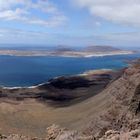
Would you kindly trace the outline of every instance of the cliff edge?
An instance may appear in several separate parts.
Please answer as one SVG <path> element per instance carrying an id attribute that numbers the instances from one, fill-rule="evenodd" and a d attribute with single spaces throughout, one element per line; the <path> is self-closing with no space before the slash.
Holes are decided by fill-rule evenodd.
<path id="1" fill-rule="evenodd" d="M 50 111 L 47 115 L 51 115 L 51 120 L 58 112 L 61 114 L 57 114 L 57 120 L 53 119 L 52 123 L 53 122 L 61 126 L 53 125 L 47 129 L 47 133 L 45 133 L 45 140 L 99 140 L 139 140 L 140 138 L 140 59 L 136 63 L 125 69 L 122 75 L 108 84 L 101 92 L 77 104 L 66 107 L 55 108 L 55 109 Z M 10 140 L 6 137 L 0 139 L 6 140 Z M 18 136 L 17 139 L 12 140 L 22 140 Z M 47 117 L 46 121 L 50 121 Z M 63 129 L 63 127 L 67 128 L 69 129 Z M 31 117 L 34 119 L 35 116 Z M 28 110 L 28 114 L 29 112 L 31 110 Z M 43 121 L 41 119 L 40 123 Z M 45 121 L 42 123 L 46 123 Z M 37 127 L 40 128 L 41 126 Z M 38 131 L 39 129 L 35 130 Z"/>

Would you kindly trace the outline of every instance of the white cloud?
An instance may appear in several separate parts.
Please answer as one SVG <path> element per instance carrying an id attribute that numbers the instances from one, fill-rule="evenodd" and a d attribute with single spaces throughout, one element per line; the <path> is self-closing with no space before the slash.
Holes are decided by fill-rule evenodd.
<path id="1" fill-rule="evenodd" d="M 132 25 L 140 25 L 140 17 L 139 19 L 140 11 L 140 0 L 72 0 L 74 4 L 75 4 L 80 7 L 85 8 L 87 8 L 92 15 L 97 16 L 103 18 L 107 20 L 114 21 L 112 22 L 118 23 Z"/>
<path id="2" fill-rule="evenodd" d="M 36 2 L 31 0 L 0 0 L 0 20 L 13 20 L 22 22 L 30 24 L 33 24 L 47 26 L 51 27 L 56 26 L 62 25 L 66 20 L 67 19 L 58 9 L 55 5 L 48 0 L 36 0 Z M 44 16 L 40 16 L 40 12 L 42 15 Z M 39 14 L 36 14 L 37 13 Z"/>
<path id="3" fill-rule="evenodd" d="M 101 22 L 97 21 L 95 23 L 96 26 L 101 26 Z"/>

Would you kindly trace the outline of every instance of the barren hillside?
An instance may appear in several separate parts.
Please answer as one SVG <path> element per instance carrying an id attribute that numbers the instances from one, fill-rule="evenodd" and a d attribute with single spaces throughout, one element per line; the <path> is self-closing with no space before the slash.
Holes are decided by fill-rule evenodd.
<path id="1" fill-rule="evenodd" d="M 13 133 L 17 133 L 20 135 L 43 137 L 47 136 L 46 140 L 68 140 L 66 139 L 81 140 L 81 139 L 88 140 L 86 139 L 93 140 L 91 139 L 110 140 L 139 139 L 140 131 L 140 118 L 139 120 L 140 112 L 140 61 L 137 61 L 137 63 L 125 70 L 122 76 L 118 77 L 114 80 L 108 83 L 104 89 L 104 90 L 93 96 L 75 104 L 67 106 L 52 106 L 52 101 L 44 102 L 31 97 L 23 100 L 14 100 L 8 99 L 2 96 L 0 104 L 0 115 L 1 127 L 0 132 L 4 134 Z M 54 125 L 48 129 L 47 134 L 45 129 L 53 124 L 60 125 L 60 128 Z M 86 87 L 86 91 L 89 88 L 90 92 L 94 92 L 92 85 L 90 88 Z M 69 130 L 63 128 L 68 128 Z"/>

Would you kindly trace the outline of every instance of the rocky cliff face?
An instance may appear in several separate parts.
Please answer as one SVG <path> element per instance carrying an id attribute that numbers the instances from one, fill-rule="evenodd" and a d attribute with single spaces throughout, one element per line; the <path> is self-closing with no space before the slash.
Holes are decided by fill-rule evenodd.
<path id="1" fill-rule="evenodd" d="M 76 110 L 77 114 L 79 109 L 82 111 L 80 116 L 82 121 L 79 121 L 79 119 L 76 119 L 75 122 L 80 124 L 84 122 L 83 128 L 78 131 L 75 131 L 80 125 L 76 126 L 74 131 L 64 129 L 55 125 L 52 126 L 47 129 L 46 140 L 102 140 L 139 140 L 140 138 L 140 59 L 139 61 L 125 70 L 121 77 L 117 78 L 116 80 L 109 83 L 108 84 L 105 89 L 96 95 L 78 104 L 71 107 L 66 108 L 67 112 L 69 110 L 74 115 L 73 109 L 74 110 Z M 62 88 L 60 84 L 62 82 L 58 83 L 56 82 L 58 81 L 53 81 L 53 87 Z M 62 108 L 63 112 L 65 111 L 65 108 Z M 63 83 L 66 87 L 67 83 Z M 47 88 L 43 86 L 39 88 Z M 18 138 L 14 140 L 20 140 L 20 138 Z M 74 88 L 72 87 L 68 87 L 69 90 L 69 88 Z M 60 113 L 61 109 L 59 109 Z M 7 140 L 9 139 L 4 139 Z"/>
<path id="2" fill-rule="evenodd" d="M 96 139 L 107 140 L 111 139 L 112 140 L 122 140 L 127 139 L 125 140 L 134 139 L 140 139 L 140 88 L 140 61 L 137 61 L 137 63 L 125 70 L 124 74 L 117 80 L 112 83 L 108 88 L 104 90 L 101 94 L 110 94 L 111 106 L 100 114 L 99 117 L 94 118 L 92 122 L 89 126 L 85 131 L 85 132 L 90 133 L 90 134 L 95 136 Z"/>
<path id="3" fill-rule="evenodd" d="M 73 132 L 73 133 L 68 132 L 62 133 L 58 135 L 53 139 L 56 140 L 63 140 L 63 138 L 68 139 L 70 138 L 74 140 L 80 140 L 78 139 L 87 140 L 140 140 L 140 61 L 137 61 L 137 63 L 125 70 L 125 71 L 122 76 L 111 84 L 101 93 L 99 94 L 110 94 L 110 98 L 109 102 L 112 102 L 111 106 L 107 109 L 99 113 L 99 116 L 95 117 L 90 123 L 86 129 L 79 133 Z"/>

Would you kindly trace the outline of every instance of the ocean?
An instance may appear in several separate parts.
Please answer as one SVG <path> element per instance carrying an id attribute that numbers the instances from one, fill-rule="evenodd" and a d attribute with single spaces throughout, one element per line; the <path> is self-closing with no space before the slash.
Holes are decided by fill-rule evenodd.
<path id="1" fill-rule="evenodd" d="M 29 56 L 31 57 L 24 56 L 26 57 L 18 56 L 0 56 L 0 86 L 6 86 L 10 87 L 17 86 L 31 86 L 43 83 L 48 81 L 49 79 L 60 76 L 65 76 L 79 74 L 89 70 L 106 69 L 113 69 L 115 70 L 123 68 L 128 66 L 129 61 L 134 60 L 140 58 L 140 54 L 133 54 L 129 55 L 123 55 L 111 56 L 97 57 L 85 58 L 55 57 L 35 57 Z"/>

